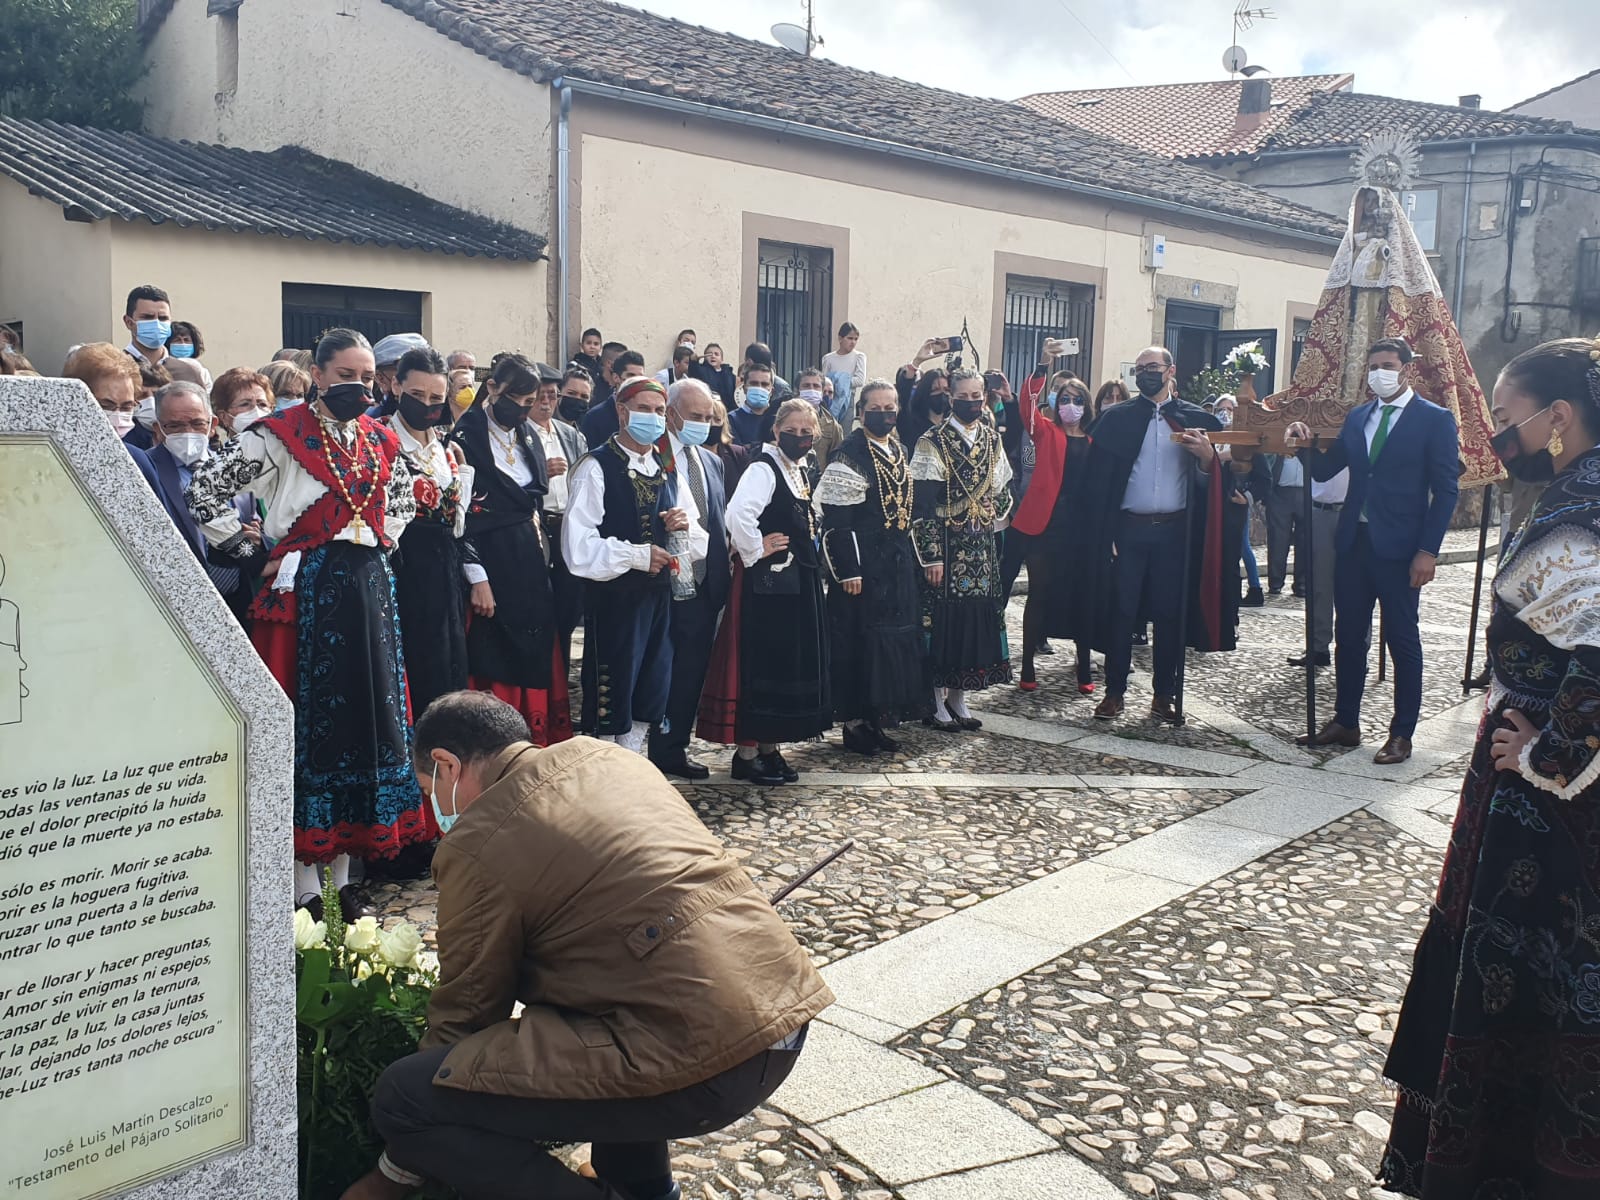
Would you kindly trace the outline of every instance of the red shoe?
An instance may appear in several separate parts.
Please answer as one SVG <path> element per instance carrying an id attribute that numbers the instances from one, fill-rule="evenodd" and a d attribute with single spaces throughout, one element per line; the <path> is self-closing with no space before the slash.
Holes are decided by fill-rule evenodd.
<path id="1" fill-rule="evenodd" d="M 1076 686 L 1079 694 L 1087 696 L 1095 694 L 1095 683 L 1081 683 Z"/>
<path id="2" fill-rule="evenodd" d="M 1039 688 L 1039 684 L 1035 681 L 1024 681 L 1019 683 L 1019 690 L 1026 692 L 1036 692 Z"/>

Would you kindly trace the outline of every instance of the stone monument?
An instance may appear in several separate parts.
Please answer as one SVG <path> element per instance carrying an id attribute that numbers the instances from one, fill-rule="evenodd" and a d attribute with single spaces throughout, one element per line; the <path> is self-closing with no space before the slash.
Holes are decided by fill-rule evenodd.
<path id="1" fill-rule="evenodd" d="M 296 1102 L 291 863 L 292 710 L 84 386 L 76 381 L 0 377 L 0 1131 L 0 1197 L 50 1200 L 124 1196 L 147 1200 L 219 1196 L 288 1200 L 295 1195 Z"/>

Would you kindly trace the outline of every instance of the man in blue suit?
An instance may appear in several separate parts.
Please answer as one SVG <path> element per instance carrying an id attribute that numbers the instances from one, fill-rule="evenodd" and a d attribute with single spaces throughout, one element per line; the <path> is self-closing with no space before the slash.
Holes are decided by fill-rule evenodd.
<path id="1" fill-rule="evenodd" d="M 1416 394 L 1403 380 L 1414 353 L 1402 338 L 1380 340 L 1369 349 L 1367 382 L 1373 399 L 1351 410 L 1333 447 L 1312 455 L 1312 477 L 1324 482 L 1348 467 L 1349 484 L 1336 535 L 1334 573 L 1336 704 L 1334 717 L 1315 734 L 1298 739 L 1302 745 L 1360 745 L 1359 721 L 1374 604 L 1381 605 L 1385 640 L 1395 669 L 1395 706 L 1387 740 L 1373 761 L 1393 765 L 1409 759 L 1421 701 L 1423 661 L 1418 622 L 1420 589 L 1434 579 L 1436 561 L 1458 497 L 1459 451 L 1457 424 L 1450 411 Z M 1291 439 L 1308 440 L 1307 427 L 1296 421 L 1286 431 Z"/>
<path id="2" fill-rule="evenodd" d="M 663 773 L 695 781 L 709 777 L 709 768 L 687 757 L 687 747 L 692 734 L 720 614 L 729 596 L 730 571 L 725 523 L 726 496 L 721 459 L 704 445 L 713 415 L 713 395 L 708 386 L 698 379 L 683 379 L 669 387 L 668 433 L 664 439 L 663 457 L 678 475 L 680 488 L 690 489 L 709 539 L 706 558 L 679 566 L 692 573 L 696 594 L 672 600 L 669 633 L 673 651 L 673 669 L 665 720 L 650 732 L 648 756 Z"/>

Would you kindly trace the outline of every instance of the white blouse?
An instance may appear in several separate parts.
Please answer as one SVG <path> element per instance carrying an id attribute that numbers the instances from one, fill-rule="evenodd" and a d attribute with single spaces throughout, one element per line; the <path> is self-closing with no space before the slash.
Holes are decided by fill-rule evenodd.
<path id="1" fill-rule="evenodd" d="M 562 529 L 562 549 L 568 569 L 573 575 L 601 582 L 617 579 L 630 570 L 650 570 L 652 545 L 601 536 L 598 528 L 604 516 L 604 473 L 594 454 L 590 454 L 569 471 L 570 484 L 567 510 Z M 705 558 L 708 548 L 708 536 L 699 519 L 699 509 L 687 484 L 679 482 L 677 504 L 689 517 L 690 558 Z M 655 454 L 649 449 L 642 456 L 624 448 L 631 471 L 652 478 L 660 468 Z"/>
<path id="2" fill-rule="evenodd" d="M 746 469 L 726 509 L 726 521 L 732 545 L 747 568 L 752 567 L 765 556 L 762 546 L 763 538 L 759 525 L 760 516 L 772 499 L 776 489 L 776 474 L 768 471 L 753 471 Z M 775 445 L 769 443 L 763 446 L 763 452 L 786 477 L 790 489 L 797 498 L 809 499 L 809 489 L 802 467 L 789 461 Z"/>

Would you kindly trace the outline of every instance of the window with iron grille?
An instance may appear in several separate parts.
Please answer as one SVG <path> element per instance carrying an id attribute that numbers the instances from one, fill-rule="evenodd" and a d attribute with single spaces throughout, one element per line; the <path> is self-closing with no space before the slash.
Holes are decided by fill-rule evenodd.
<path id="1" fill-rule="evenodd" d="M 401 332 L 422 332 L 422 293 L 393 290 L 285 283 L 282 287 L 282 329 L 284 346 L 310 350 L 325 329 L 342 327 L 355 329 L 375 344 L 382 337 Z"/>
<path id="2" fill-rule="evenodd" d="M 1289 380 L 1285 380 L 1286 387 L 1298 367 L 1311 326 L 1311 320 L 1302 318 L 1295 318 L 1293 322 L 1292 335 L 1291 363 Z"/>
<path id="3" fill-rule="evenodd" d="M 832 249 L 761 240 L 758 247 L 756 339 L 771 347 L 778 374 L 792 385 L 801 370 L 820 365 L 821 358 L 833 346 L 833 254 Z"/>
<path id="4" fill-rule="evenodd" d="M 1088 375 L 1092 371 L 1096 294 L 1094 286 L 1054 280 L 1007 275 L 1001 366 L 1015 391 L 1020 391 L 1021 383 L 1036 367 L 1044 337 L 1076 337 L 1080 343 L 1080 353 L 1056 362 L 1056 369 L 1067 369 L 1090 384 L 1092 390 L 1095 385 Z"/>

